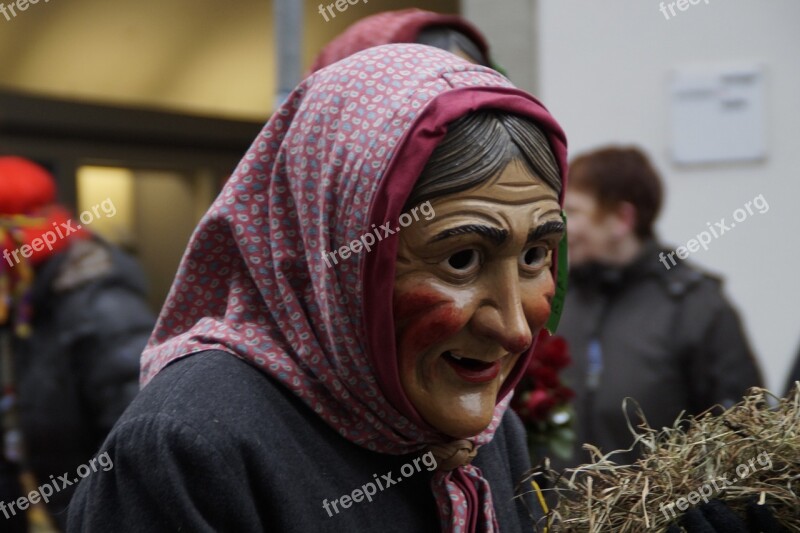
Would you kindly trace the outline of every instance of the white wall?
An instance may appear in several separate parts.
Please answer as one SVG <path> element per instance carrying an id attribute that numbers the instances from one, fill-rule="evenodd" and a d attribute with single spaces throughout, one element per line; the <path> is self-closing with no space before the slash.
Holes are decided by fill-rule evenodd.
<path id="1" fill-rule="evenodd" d="M 607 143 L 636 143 L 651 153 L 666 182 L 667 200 L 658 231 L 664 240 L 673 245 L 683 244 L 723 216 L 730 222 L 733 211 L 762 193 L 771 209 L 763 215 L 756 214 L 711 243 L 708 250 L 693 254 L 691 260 L 725 277 L 727 293 L 739 309 L 771 389 L 782 392 L 788 368 L 800 341 L 800 254 L 798 250 L 800 185 L 800 31 L 800 3 L 796 0 L 772 0 L 766 3 L 749 0 L 712 0 L 694 5 L 666 21 L 656 0 L 539 0 L 538 94 L 568 133 L 571 155 Z M 667 100 L 666 82 L 670 69 L 678 65 L 756 62 L 764 65 L 767 79 L 766 104 L 768 159 L 762 163 L 718 165 L 690 169 L 674 167 L 669 160 Z"/>
<path id="2" fill-rule="evenodd" d="M 534 92 L 537 86 L 536 79 L 537 74 L 535 53 L 538 27 L 535 14 L 535 2 L 531 0 L 461 0 L 461 14 L 481 29 L 489 42 L 492 59 L 505 69 L 514 83 L 524 90 Z"/>

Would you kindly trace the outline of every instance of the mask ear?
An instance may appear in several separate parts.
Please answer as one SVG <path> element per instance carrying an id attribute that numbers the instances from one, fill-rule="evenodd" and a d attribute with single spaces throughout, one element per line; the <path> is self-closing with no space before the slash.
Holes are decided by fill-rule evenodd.
<path id="1" fill-rule="evenodd" d="M 562 314 L 567 287 L 568 270 L 567 229 L 567 217 L 565 211 L 561 210 L 561 215 L 565 228 L 562 238 L 557 247 L 556 270 L 556 288 L 554 297 L 551 304 L 551 314 L 545 327 L 551 335 L 555 334 Z"/>

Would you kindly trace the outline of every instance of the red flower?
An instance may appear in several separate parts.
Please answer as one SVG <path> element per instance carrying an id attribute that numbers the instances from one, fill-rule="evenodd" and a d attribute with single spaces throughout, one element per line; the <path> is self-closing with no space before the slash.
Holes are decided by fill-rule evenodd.
<path id="1" fill-rule="evenodd" d="M 546 418 L 548 413 L 556 404 L 556 400 L 545 391 L 540 389 L 531 392 L 526 401 L 524 407 L 532 419 L 537 420 L 542 420 Z"/>
<path id="2" fill-rule="evenodd" d="M 545 446 L 558 455 L 562 454 L 564 449 L 564 430 L 572 425 L 572 412 L 567 404 L 574 396 L 574 392 L 569 388 L 561 384 L 559 372 L 572 363 L 568 351 L 568 345 L 563 338 L 550 335 L 546 330 L 542 330 L 537 337 L 537 343 L 529 363 L 522 378 L 518 383 L 511 406 L 524 422 L 529 440 L 529 446 Z M 557 408 L 561 411 L 559 418 L 551 418 L 553 412 Z"/>
<path id="3" fill-rule="evenodd" d="M 562 385 L 555 389 L 553 395 L 558 403 L 566 403 L 575 397 L 574 391 L 567 387 Z"/>
<path id="4" fill-rule="evenodd" d="M 551 336 L 544 328 L 539 336 L 538 342 L 534 352 L 533 358 L 540 362 L 544 365 L 559 370 L 571 365 L 571 359 L 568 352 L 568 345 L 564 338 L 556 336 Z"/>
<path id="5" fill-rule="evenodd" d="M 530 360 L 525 370 L 525 376 L 526 376 L 534 380 L 536 379 L 536 370 L 541 366 L 539 362 L 536 358 L 536 353 L 534 352 L 533 356 Z"/>
<path id="6" fill-rule="evenodd" d="M 516 393 L 512 406 L 526 422 L 532 423 L 546 420 L 551 412 L 556 406 L 567 403 L 575 395 L 570 389 L 562 385 L 559 376 L 559 372 L 571 363 L 567 343 L 563 338 L 550 335 L 544 328 L 539 334 L 536 347 L 529 364 L 525 371 L 525 375 L 518 385 Z"/>
<path id="7" fill-rule="evenodd" d="M 545 366 L 535 364 L 528 368 L 532 370 L 532 376 L 536 383 L 536 388 L 543 388 L 550 389 L 558 387 L 560 385 L 560 381 L 556 369 Z"/>

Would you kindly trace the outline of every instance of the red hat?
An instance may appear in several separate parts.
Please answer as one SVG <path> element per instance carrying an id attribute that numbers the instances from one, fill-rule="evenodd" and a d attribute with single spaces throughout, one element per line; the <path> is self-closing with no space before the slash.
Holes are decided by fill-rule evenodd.
<path id="1" fill-rule="evenodd" d="M 25 214 L 54 202 L 56 198 L 56 187 L 54 179 L 51 173 L 41 166 L 29 160 L 14 156 L 0 157 L 0 214 Z"/>

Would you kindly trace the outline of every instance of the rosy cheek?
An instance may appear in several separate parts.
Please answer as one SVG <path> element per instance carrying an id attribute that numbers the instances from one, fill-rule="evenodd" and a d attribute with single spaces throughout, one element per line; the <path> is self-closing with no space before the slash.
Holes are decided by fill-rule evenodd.
<path id="1" fill-rule="evenodd" d="M 540 298 L 538 301 L 526 307 L 525 312 L 529 325 L 533 334 L 545 324 L 549 318 L 551 311 L 551 307 L 548 301 Z"/>
<path id="2" fill-rule="evenodd" d="M 547 290 L 542 291 L 541 289 L 537 290 L 531 298 L 526 299 L 524 306 L 524 312 L 532 333 L 535 338 L 536 332 L 548 321 L 551 311 L 551 301 L 554 295 L 554 286 L 551 276 Z"/>
<path id="3" fill-rule="evenodd" d="M 398 324 L 398 335 L 401 359 L 406 360 L 410 356 L 421 353 L 432 346 L 454 335 L 465 326 L 466 320 L 463 316 L 463 311 L 456 307 L 453 301 L 445 295 L 427 290 L 412 291 L 404 294 L 395 295 L 394 306 L 395 323 Z"/>

